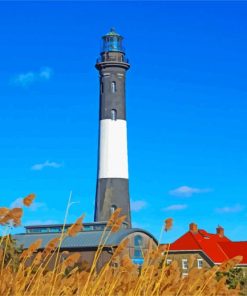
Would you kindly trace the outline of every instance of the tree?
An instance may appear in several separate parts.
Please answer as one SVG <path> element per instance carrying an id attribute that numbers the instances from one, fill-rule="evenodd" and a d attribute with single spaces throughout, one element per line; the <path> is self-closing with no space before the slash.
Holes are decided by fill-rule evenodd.
<path id="1" fill-rule="evenodd" d="M 1 256 L 0 257 L 0 261 L 4 260 L 4 264 L 5 266 L 8 265 L 10 266 L 16 271 L 20 262 L 20 254 L 21 254 L 23 250 L 22 246 L 18 246 L 16 243 L 16 240 L 13 239 L 11 235 L 7 235 L 3 237 L 0 237 L 1 244 L 0 247 Z"/>
<path id="2" fill-rule="evenodd" d="M 226 278 L 226 284 L 228 285 L 229 289 L 234 289 L 238 286 L 236 285 L 240 285 L 241 291 L 240 295 L 247 295 L 247 277 L 243 269 L 241 268 L 233 268 L 226 272 L 217 272 L 216 275 L 216 279 L 219 280 L 223 277 L 225 276 Z"/>

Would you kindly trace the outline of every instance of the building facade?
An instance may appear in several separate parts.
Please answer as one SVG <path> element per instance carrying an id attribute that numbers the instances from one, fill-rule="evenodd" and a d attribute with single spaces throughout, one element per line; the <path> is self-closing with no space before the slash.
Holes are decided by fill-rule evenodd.
<path id="1" fill-rule="evenodd" d="M 208 269 L 216 265 L 219 265 L 225 261 L 230 259 L 236 256 L 242 256 L 243 258 L 242 262 L 236 266 L 243 268 L 247 273 L 247 241 L 237 242 L 232 241 L 227 237 L 225 236 L 224 229 L 220 226 L 216 228 L 216 233 L 209 233 L 202 229 L 198 229 L 198 225 L 192 222 L 189 226 L 189 231 L 187 232 L 170 245 L 168 253 L 167 262 L 165 263 L 170 264 L 173 260 L 177 261 L 181 269 L 182 274 L 185 276 L 187 275 L 190 269 L 195 267 L 199 269 L 204 268 Z M 191 259 L 193 256 L 193 260 Z"/>
<path id="2" fill-rule="evenodd" d="M 141 264 L 143 260 L 143 253 L 157 246 L 157 241 L 153 235 L 143 229 L 133 228 L 129 228 L 127 223 L 123 223 L 122 227 L 118 232 L 112 233 L 114 232 L 109 233 L 110 229 L 103 231 L 106 227 L 106 223 L 96 222 L 91 223 L 84 223 L 81 229 L 74 238 L 67 235 L 63 235 L 63 239 L 61 245 L 60 252 L 68 251 L 71 253 L 75 252 L 80 253 L 80 263 L 85 262 L 90 268 L 102 237 L 106 238 L 108 236 L 99 259 L 97 262 L 97 270 L 101 269 L 102 266 L 109 261 L 114 251 L 123 240 L 128 239 L 128 244 L 121 254 L 120 258 L 126 254 L 129 256 L 133 263 Z M 14 239 L 17 241 L 18 245 L 26 249 L 33 243 L 39 239 L 43 240 L 38 251 L 43 251 L 49 242 L 54 239 L 61 237 L 63 228 L 65 234 L 71 223 L 64 226 L 61 224 L 54 224 L 52 225 L 44 225 L 26 226 L 26 233 L 14 235 Z M 50 267 L 52 268 L 53 263 L 51 260 Z"/>

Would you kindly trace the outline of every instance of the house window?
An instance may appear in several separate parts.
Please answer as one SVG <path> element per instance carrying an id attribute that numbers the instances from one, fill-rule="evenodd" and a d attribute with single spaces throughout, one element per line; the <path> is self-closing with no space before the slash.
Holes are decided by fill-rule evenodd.
<path id="1" fill-rule="evenodd" d="M 112 109 L 111 112 L 111 119 L 113 120 L 117 120 L 117 110 L 116 109 Z"/>
<path id="2" fill-rule="evenodd" d="M 144 257 L 142 255 L 143 237 L 140 235 L 136 235 L 134 238 L 134 258 L 140 258 Z"/>
<path id="3" fill-rule="evenodd" d="M 139 248 L 135 248 L 134 251 L 134 258 L 142 258 L 142 252 L 140 248 L 139 246 Z"/>
<path id="4" fill-rule="evenodd" d="M 143 237 L 140 235 L 136 235 L 134 239 L 134 243 L 135 247 L 138 246 L 142 246 L 143 244 Z"/>
<path id="5" fill-rule="evenodd" d="M 89 225 L 84 225 L 83 230 L 84 231 L 89 231 L 93 230 L 93 226 Z"/>
<path id="6" fill-rule="evenodd" d="M 172 259 L 167 259 L 166 261 L 166 265 L 170 265 L 172 263 Z"/>
<path id="7" fill-rule="evenodd" d="M 188 268 L 188 260 L 186 259 L 182 259 L 182 269 L 183 269 L 187 270 Z"/>
<path id="8" fill-rule="evenodd" d="M 117 208 L 116 205 L 112 205 L 110 209 L 112 215 L 114 213 Z"/>
<path id="9" fill-rule="evenodd" d="M 54 232 L 55 233 L 63 231 L 61 229 L 61 228 L 51 228 L 49 232 Z"/>
<path id="10" fill-rule="evenodd" d="M 182 273 L 182 278 L 184 278 L 188 276 L 188 273 Z"/>
<path id="11" fill-rule="evenodd" d="M 111 83 L 111 89 L 112 93 L 115 93 L 116 91 L 116 83 L 117 82 L 113 81 Z"/>
<path id="12" fill-rule="evenodd" d="M 197 259 L 197 265 L 198 269 L 202 269 L 203 265 L 203 259 Z"/>

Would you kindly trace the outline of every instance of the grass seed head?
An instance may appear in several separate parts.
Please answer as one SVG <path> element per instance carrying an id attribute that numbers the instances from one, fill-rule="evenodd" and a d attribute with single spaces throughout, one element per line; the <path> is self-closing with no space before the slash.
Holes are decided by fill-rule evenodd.
<path id="1" fill-rule="evenodd" d="M 34 193 L 32 193 L 30 194 L 24 198 L 23 199 L 23 204 L 28 207 L 30 206 L 35 198 L 36 197 Z"/>
<path id="2" fill-rule="evenodd" d="M 21 208 L 14 208 L 7 212 L 7 213 L 4 217 L 0 219 L 0 225 L 5 225 L 11 222 L 12 220 L 14 226 L 17 226 L 21 224 L 21 218 L 23 214 L 23 209 Z"/>
<path id="3" fill-rule="evenodd" d="M 1 207 L 0 210 L 0 217 L 6 216 L 9 212 L 10 210 L 9 209 L 5 207 Z"/>
<path id="4" fill-rule="evenodd" d="M 9 223 L 12 219 L 9 213 L 7 213 L 4 217 L 0 218 L 0 225 L 5 225 Z"/>
<path id="5" fill-rule="evenodd" d="M 23 209 L 21 208 L 13 208 L 10 212 L 10 214 L 14 223 L 14 226 L 17 226 L 21 224 L 21 220 L 23 213 Z"/>
<path id="6" fill-rule="evenodd" d="M 170 230 L 171 230 L 171 229 L 173 226 L 173 219 L 171 218 L 169 218 L 165 220 L 164 223 L 164 229 L 166 232 Z"/>
<path id="7" fill-rule="evenodd" d="M 45 248 L 43 252 L 44 257 L 45 256 L 49 255 L 52 251 L 54 251 L 58 244 L 60 240 L 60 237 L 56 237 L 49 241 Z"/>
<path id="8" fill-rule="evenodd" d="M 113 226 L 116 222 L 120 213 L 122 210 L 122 208 L 117 208 L 112 214 L 108 221 L 107 226 L 108 227 L 109 227 Z"/>
<path id="9" fill-rule="evenodd" d="M 229 271 L 232 267 L 233 268 L 243 260 L 243 256 L 237 256 L 235 257 L 234 257 L 229 260 L 227 260 L 220 265 L 219 270 L 225 272 L 225 271 Z"/>
<path id="10" fill-rule="evenodd" d="M 158 249 L 159 253 L 163 253 L 169 250 L 169 244 L 162 244 L 158 246 Z"/>
<path id="11" fill-rule="evenodd" d="M 83 230 L 83 225 L 82 223 L 85 216 L 86 215 L 83 215 L 79 218 L 78 218 L 74 224 L 68 228 L 67 234 L 70 236 L 76 236 L 76 235 L 79 231 Z"/>
<path id="12" fill-rule="evenodd" d="M 0 263 L 3 257 L 3 254 L 4 252 L 2 248 L 0 248 Z"/>
<path id="13" fill-rule="evenodd" d="M 32 253 L 36 251 L 36 250 L 40 248 L 42 241 L 42 239 L 39 239 L 37 240 L 29 246 L 28 250 Z"/>
<path id="14" fill-rule="evenodd" d="M 191 269 L 194 265 L 196 258 L 196 256 L 194 255 L 190 255 L 189 259 L 189 263 L 188 266 L 189 264 L 189 269 Z"/>
<path id="15" fill-rule="evenodd" d="M 129 239 L 127 238 L 125 239 L 119 244 L 114 253 L 112 257 L 114 258 L 121 254 L 126 248 L 127 247 L 129 243 Z"/>
<path id="16" fill-rule="evenodd" d="M 64 263 L 65 267 L 73 267 L 75 263 L 77 263 L 80 257 L 80 253 L 73 253 L 73 254 L 69 256 L 69 257 L 65 259 Z"/>
<path id="17" fill-rule="evenodd" d="M 40 248 L 42 241 L 42 239 L 39 239 L 37 240 L 30 245 L 29 248 L 23 251 L 20 257 L 21 259 L 25 259 L 31 256 L 36 250 Z"/>
<path id="18" fill-rule="evenodd" d="M 119 231 L 121 227 L 123 222 L 125 221 L 127 216 L 126 215 L 122 215 L 124 216 L 119 217 L 116 221 L 112 227 L 111 231 L 114 232 L 115 232 Z"/>
<path id="19" fill-rule="evenodd" d="M 122 258 L 120 262 L 122 267 L 125 268 L 123 269 L 129 272 L 132 272 L 137 269 L 137 266 L 133 264 L 129 256 L 130 255 L 125 254 Z"/>
<path id="20" fill-rule="evenodd" d="M 41 263 L 42 259 L 42 253 L 40 252 L 38 252 L 33 261 L 33 265 L 39 265 Z"/>
<path id="21" fill-rule="evenodd" d="M 13 219 L 20 219 L 22 217 L 23 213 L 23 209 L 21 208 L 13 208 L 12 210 L 11 208 L 10 214 Z"/>

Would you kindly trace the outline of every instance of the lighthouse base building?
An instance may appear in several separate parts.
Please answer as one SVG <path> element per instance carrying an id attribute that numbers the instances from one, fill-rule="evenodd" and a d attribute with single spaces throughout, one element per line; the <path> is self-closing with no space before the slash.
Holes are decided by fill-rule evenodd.
<path id="1" fill-rule="evenodd" d="M 82 230 L 74 237 L 66 236 L 62 242 L 60 253 L 66 251 L 80 253 L 80 258 L 79 262 L 84 263 L 85 267 L 86 268 L 90 267 L 92 263 L 100 242 L 102 236 L 104 232 L 104 237 L 109 236 L 105 244 L 99 259 L 97 262 L 97 269 L 99 270 L 108 262 L 115 250 L 122 241 L 128 238 L 129 242 L 125 249 L 122 253 L 121 256 L 128 254 L 133 263 L 140 265 L 143 263 L 143 251 L 144 253 L 157 245 L 157 240 L 148 232 L 142 229 L 134 228 L 128 228 L 128 223 L 123 223 L 122 228 L 117 232 L 109 234 L 110 229 L 105 232 L 106 223 L 92 222 L 94 223 L 85 223 Z M 61 236 L 63 225 L 61 224 L 56 225 L 44 225 L 26 226 L 26 233 L 14 235 L 14 239 L 17 241 L 18 245 L 22 245 L 25 250 L 38 239 L 42 239 L 42 243 L 38 251 L 43 251 L 50 240 Z M 65 226 L 65 231 L 72 225 L 69 224 Z M 52 269 L 54 262 L 50 262 L 50 268 Z M 114 262 L 115 268 L 118 264 L 118 262 Z"/>

